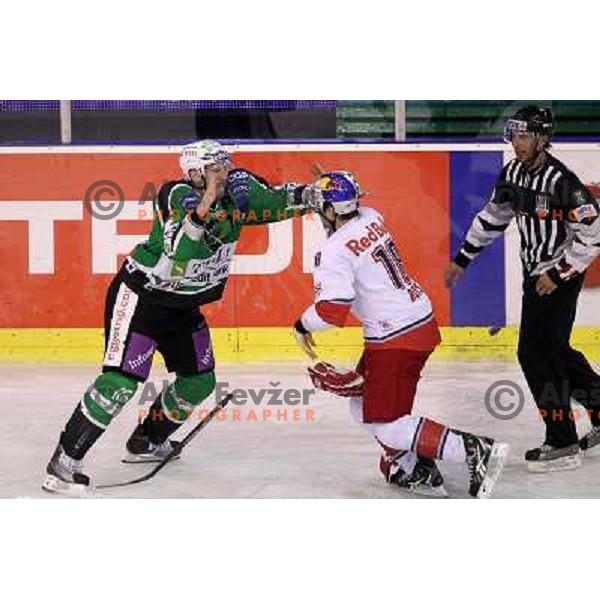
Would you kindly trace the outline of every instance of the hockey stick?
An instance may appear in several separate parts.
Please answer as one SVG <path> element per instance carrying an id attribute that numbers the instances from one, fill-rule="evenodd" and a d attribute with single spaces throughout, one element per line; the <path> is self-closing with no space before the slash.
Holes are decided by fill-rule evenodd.
<path id="1" fill-rule="evenodd" d="M 320 163 L 316 162 L 311 165 L 311 173 L 316 179 L 325 173 L 325 171 L 323 168 Z"/>
<path id="2" fill-rule="evenodd" d="M 95 489 L 106 489 L 127 486 L 147 481 L 152 478 L 160 471 L 174 458 L 180 454 L 184 447 L 188 445 L 216 415 L 219 411 L 223 409 L 233 397 L 230 393 L 225 398 L 215 405 L 208 415 L 183 438 L 177 447 L 172 449 L 170 453 L 150 471 L 144 475 L 128 481 L 111 484 L 99 485 Z"/>

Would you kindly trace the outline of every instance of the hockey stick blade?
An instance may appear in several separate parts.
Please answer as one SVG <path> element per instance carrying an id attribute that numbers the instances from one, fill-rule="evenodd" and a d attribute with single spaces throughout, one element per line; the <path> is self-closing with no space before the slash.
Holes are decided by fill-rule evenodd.
<path id="1" fill-rule="evenodd" d="M 315 179 L 323 175 L 325 172 L 324 168 L 322 167 L 320 163 L 316 162 L 311 165 L 311 173 Z"/>
<path id="2" fill-rule="evenodd" d="M 99 485 L 94 489 L 104 489 L 128 486 L 147 481 L 152 478 L 160 471 L 176 456 L 180 454 L 184 447 L 188 445 L 206 426 L 215 417 L 217 413 L 225 407 L 233 397 L 230 393 L 224 399 L 217 403 L 207 416 L 186 435 L 181 441 L 179 446 L 175 448 L 159 463 L 150 471 L 144 475 L 128 481 L 111 484 Z"/>

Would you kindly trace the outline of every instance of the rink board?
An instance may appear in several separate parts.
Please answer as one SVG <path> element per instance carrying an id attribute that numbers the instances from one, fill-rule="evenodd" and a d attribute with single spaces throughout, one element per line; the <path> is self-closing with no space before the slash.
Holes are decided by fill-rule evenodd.
<path id="1" fill-rule="evenodd" d="M 0 272 L 0 362 L 98 362 L 102 349 L 101 325 L 105 291 L 125 254 L 146 237 L 151 222 L 151 197 L 164 179 L 179 178 L 178 147 L 116 147 L 0 148 L 0 259 L 4 267 Z M 450 257 L 454 255 L 474 214 L 482 207 L 504 162 L 510 158 L 505 145 L 484 144 L 434 145 L 408 144 L 296 144 L 235 147 L 235 162 L 277 184 L 287 181 L 309 182 L 315 162 L 325 168 L 355 171 L 368 195 L 364 201 L 382 212 L 410 271 L 431 296 L 438 321 L 444 328 L 444 343 L 437 356 L 513 357 L 520 306 L 520 270 L 516 232 L 512 228 L 471 266 L 461 283 L 450 293 L 443 287 L 443 272 Z M 203 309 L 211 328 L 219 358 L 226 361 L 269 360 L 297 360 L 299 356 L 289 332 L 290 325 L 312 300 L 312 256 L 324 237 L 317 219 L 305 218 L 246 229 L 239 244 L 233 271 L 223 300 Z M 597 344 L 595 326 L 600 325 L 598 268 L 593 269 L 581 299 L 576 340 L 593 351 Z M 575 169 L 585 183 L 596 189 L 600 176 L 599 145 L 557 145 L 556 154 Z M 113 181 L 123 192 L 124 205 L 118 216 L 109 220 L 93 219 L 85 207 L 86 192 Z M 361 352 L 360 330 L 353 328 L 319 336 L 326 355 L 351 361 Z M 105 193 L 100 199 L 109 210 L 115 197 Z M 489 327 L 504 328 L 499 336 L 489 336 Z"/>
<path id="2" fill-rule="evenodd" d="M 103 347 L 103 333 L 101 329 L 5 329 L 0 329 L 0 363 L 11 364 L 33 363 L 38 364 L 99 364 L 102 359 Z M 298 348 L 289 328 L 215 328 L 211 332 L 217 362 L 242 364 L 256 362 L 288 362 L 309 364 L 309 360 Z M 487 328 L 451 327 L 442 327 L 442 342 L 433 355 L 433 360 L 449 361 L 472 360 L 490 360 L 515 361 L 518 336 L 518 327 L 505 327 L 492 336 Z M 361 329 L 355 327 L 324 332 L 316 336 L 318 357 L 325 361 L 341 362 L 351 365 L 357 362 L 361 354 L 363 346 Z M 600 362 L 600 327 L 576 327 L 573 336 L 573 344 L 584 352 L 591 361 Z M 156 361 L 163 363 L 158 355 Z"/>

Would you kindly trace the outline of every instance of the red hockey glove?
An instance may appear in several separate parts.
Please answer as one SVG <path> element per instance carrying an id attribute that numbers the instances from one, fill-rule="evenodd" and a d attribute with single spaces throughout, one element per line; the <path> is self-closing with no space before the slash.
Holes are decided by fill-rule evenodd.
<path id="1" fill-rule="evenodd" d="M 308 368 L 308 372 L 314 387 L 344 397 L 361 396 L 363 392 L 363 377 L 355 371 L 341 370 L 328 363 L 320 362 Z"/>

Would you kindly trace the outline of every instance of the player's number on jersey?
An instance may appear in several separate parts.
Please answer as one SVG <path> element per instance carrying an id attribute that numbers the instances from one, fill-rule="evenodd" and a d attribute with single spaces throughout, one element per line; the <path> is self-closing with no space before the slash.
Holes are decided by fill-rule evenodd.
<path id="1" fill-rule="evenodd" d="M 372 251 L 372 255 L 375 261 L 384 267 L 393 284 L 396 288 L 406 290 L 413 302 L 418 299 L 422 293 L 421 289 L 415 281 L 411 279 L 406 270 L 393 241 L 390 240 L 384 244 L 379 245 Z"/>

